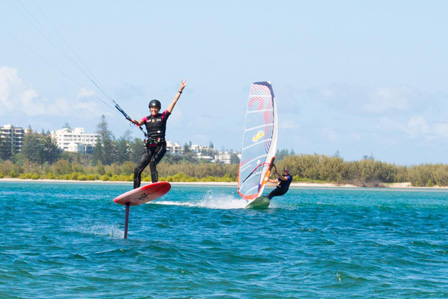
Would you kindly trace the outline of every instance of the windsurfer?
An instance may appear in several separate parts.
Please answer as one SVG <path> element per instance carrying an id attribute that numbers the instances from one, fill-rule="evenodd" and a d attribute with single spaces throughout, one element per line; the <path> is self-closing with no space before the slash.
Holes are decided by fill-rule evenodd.
<path id="1" fill-rule="evenodd" d="M 281 175 L 279 174 L 275 165 L 274 166 L 274 173 L 278 175 L 278 179 L 269 179 L 269 182 L 277 184 L 276 188 L 272 191 L 271 191 L 267 197 L 271 200 L 272 198 L 276 196 L 280 196 L 286 194 L 292 181 L 292 177 L 289 173 L 289 170 L 286 166 L 283 170 L 283 174 Z"/>
<path id="2" fill-rule="evenodd" d="M 141 174 L 148 164 L 150 167 L 152 184 L 158 181 L 158 174 L 156 166 L 162 159 L 166 152 L 166 142 L 165 138 L 166 124 L 168 118 L 171 114 L 173 109 L 181 95 L 182 92 L 186 85 L 186 81 L 181 81 L 181 85 L 178 92 L 168 107 L 163 113 L 159 113 L 161 106 L 160 100 L 151 100 L 149 104 L 150 114 L 149 116 L 144 117 L 139 121 L 132 119 L 130 121 L 139 126 L 145 124 L 148 135 L 146 141 L 146 150 L 137 164 L 134 170 L 134 189 L 140 187 L 141 181 Z"/>

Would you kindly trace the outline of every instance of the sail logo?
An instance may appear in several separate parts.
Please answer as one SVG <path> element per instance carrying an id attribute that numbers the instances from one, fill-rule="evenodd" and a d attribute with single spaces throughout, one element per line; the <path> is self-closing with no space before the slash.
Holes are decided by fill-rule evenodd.
<path id="1" fill-rule="evenodd" d="M 253 142 L 257 142 L 258 140 L 264 136 L 264 132 L 262 131 L 258 131 L 256 135 L 254 136 L 253 136 L 252 140 Z"/>

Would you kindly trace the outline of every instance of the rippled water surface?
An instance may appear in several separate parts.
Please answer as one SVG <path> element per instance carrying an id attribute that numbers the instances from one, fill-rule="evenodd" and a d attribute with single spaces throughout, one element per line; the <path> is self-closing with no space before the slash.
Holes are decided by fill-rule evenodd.
<path id="1" fill-rule="evenodd" d="M 325 189 L 291 189 L 285 196 L 275 198 L 268 210 L 246 210 L 234 187 L 174 185 L 167 195 L 149 204 L 131 207 L 128 240 L 123 240 L 124 218 L 124 207 L 113 203 L 113 198 L 131 188 L 131 184 L 103 184 L 20 182 L 0 182 L 0 297 L 98 297 L 199 298 L 210 297 L 245 298 L 326 297 L 344 296 L 397 297 L 448 297 L 448 191 L 437 190 Z"/>

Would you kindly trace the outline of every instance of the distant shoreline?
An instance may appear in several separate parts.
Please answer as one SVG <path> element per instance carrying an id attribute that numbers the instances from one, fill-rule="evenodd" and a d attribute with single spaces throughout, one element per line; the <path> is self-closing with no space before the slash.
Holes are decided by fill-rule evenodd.
<path id="1" fill-rule="evenodd" d="M 48 182 L 57 183 L 80 183 L 103 184 L 132 184 L 132 181 L 113 181 L 91 180 L 79 181 L 81 180 L 63 180 L 43 179 L 39 179 L 35 180 L 31 179 L 5 178 L 1 178 L 0 182 L 35 182 L 50 183 Z M 301 188 L 305 187 L 324 188 L 365 188 L 350 184 L 321 183 L 297 182 L 291 184 L 291 188 Z M 448 187 L 441 187 L 437 186 L 431 187 L 413 187 L 409 181 L 404 183 L 393 183 L 387 184 L 382 187 L 372 187 L 378 189 L 448 189 Z M 173 185 L 210 186 L 237 186 L 237 182 L 169 182 Z M 274 187 L 274 184 L 269 183 L 266 187 Z M 142 182 L 146 184 L 150 182 Z"/>

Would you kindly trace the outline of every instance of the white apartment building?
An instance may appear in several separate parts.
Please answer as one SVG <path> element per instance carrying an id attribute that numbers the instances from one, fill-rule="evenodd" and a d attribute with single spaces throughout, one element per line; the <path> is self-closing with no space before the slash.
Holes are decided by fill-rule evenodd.
<path id="1" fill-rule="evenodd" d="M 198 153 L 196 153 L 196 158 L 199 160 L 205 160 L 211 162 L 215 162 L 213 157 L 214 156 L 204 155 L 200 152 Z"/>
<path id="2" fill-rule="evenodd" d="M 51 134 L 52 138 L 56 141 L 58 148 L 69 152 L 88 153 L 92 153 L 93 149 L 96 144 L 97 140 L 100 136 L 99 134 L 84 134 L 84 128 L 73 128 L 75 129 L 68 128 L 64 128 L 59 130 L 53 131 Z"/>
<path id="3" fill-rule="evenodd" d="M 241 153 L 237 153 L 226 151 L 222 151 L 224 152 L 218 152 L 218 155 L 215 155 L 215 161 L 214 159 L 215 164 L 217 162 L 225 164 L 232 164 L 233 161 L 234 163 L 236 162 L 231 160 L 233 160 L 232 157 L 236 155 L 239 158 L 237 159 L 241 159 Z"/>
<path id="4" fill-rule="evenodd" d="M 181 155 L 183 152 L 183 150 L 181 146 L 176 142 L 173 143 L 167 140 L 167 152 L 173 155 Z"/>
<path id="5" fill-rule="evenodd" d="M 191 151 L 197 154 L 203 152 L 201 151 L 205 149 L 209 149 L 208 147 L 199 145 L 191 145 Z"/>
<path id="6" fill-rule="evenodd" d="M 207 146 L 197 145 L 191 145 L 191 151 L 196 154 L 196 158 L 199 160 L 206 160 L 212 162 L 214 162 L 215 157 L 213 156 L 203 154 L 204 151 L 209 152 L 214 150 Z"/>
<path id="7" fill-rule="evenodd" d="M 0 128 L 0 137 L 11 145 L 11 153 L 13 154 L 17 153 L 21 150 L 24 138 L 24 134 L 25 132 L 23 128 L 19 127 L 15 127 L 10 124 L 7 124 Z"/>
<path id="8" fill-rule="evenodd" d="M 218 155 L 215 156 L 215 161 L 220 162 L 224 164 L 231 164 L 231 158 L 232 156 L 230 152 L 226 151 L 222 152 L 219 152 Z"/>

